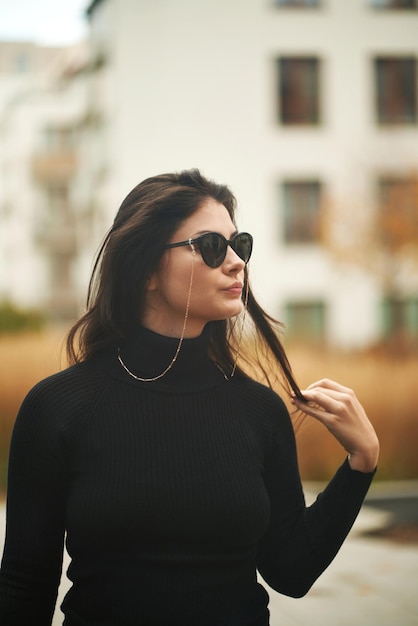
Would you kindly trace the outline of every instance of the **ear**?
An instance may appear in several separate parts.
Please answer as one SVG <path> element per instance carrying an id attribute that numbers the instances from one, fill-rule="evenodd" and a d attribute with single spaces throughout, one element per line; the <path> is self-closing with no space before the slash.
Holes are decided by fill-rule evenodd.
<path id="1" fill-rule="evenodd" d="M 148 279 L 145 286 L 146 291 L 151 292 L 149 291 L 154 291 L 158 289 L 158 281 L 157 274 L 154 272 Z"/>

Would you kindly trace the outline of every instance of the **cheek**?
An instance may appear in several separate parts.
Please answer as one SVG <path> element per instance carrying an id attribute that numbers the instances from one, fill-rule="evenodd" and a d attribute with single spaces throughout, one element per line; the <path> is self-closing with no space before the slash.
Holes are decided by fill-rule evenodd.
<path id="1" fill-rule="evenodd" d="M 196 278 L 198 271 L 195 266 L 192 277 L 192 268 L 191 261 L 187 263 L 172 263 L 160 274 L 159 287 L 160 292 L 164 299 L 174 305 L 178 305 L 185 306 L 188 296 L 190 285 L 190 281 L 193 277 L 192 292 L 193 295 L 195 283 L 199 282 Z"/>
<path id="2" fill-rule="evenodd" d="M 184 264 L 178 264 L 172 267 L 168 278 L 165 282 L 165 291 L 167 296 L 174 305 L 185 307 L 190 291 L 190 304 L 193 309 L 203 309 L 212 303 L 215 299 L 215 281 L 214 271 L 207 267 L 198 256 L 195 260 L 193 268 L 191 262 Z"/>
<path id="3" fill-rule="evenodd" d="M 216 305 L 216 283 L 217 285 L 216 269 L 212 269 L 205 265 L 201 258 L 197 256 L 192 267 L 191 258 L 184 262 L 177 262 L 173 260 L 165 265 L 158 274 L 157 281 L 157 288 L 160 298 L 172 307 L 183 310 L 187 302 L 190 286 L 191 279 L 192 279 L 190 305 L 193 310 L 203 312 L 207 308 Z"/>

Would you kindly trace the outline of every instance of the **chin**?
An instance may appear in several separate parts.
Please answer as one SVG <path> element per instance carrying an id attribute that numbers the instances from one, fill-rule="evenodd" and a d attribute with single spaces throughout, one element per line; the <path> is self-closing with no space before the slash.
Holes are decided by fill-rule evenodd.
<path id="1" fill-rule="evenodd" d="M 224 314 L 216 318 L 219 320 L 224 320 L 231 319 L 238 316 L 243 310 L 243 306 L 242 305 L 233 310 L 229 310 L 229 311 L 224 313 Z"/>

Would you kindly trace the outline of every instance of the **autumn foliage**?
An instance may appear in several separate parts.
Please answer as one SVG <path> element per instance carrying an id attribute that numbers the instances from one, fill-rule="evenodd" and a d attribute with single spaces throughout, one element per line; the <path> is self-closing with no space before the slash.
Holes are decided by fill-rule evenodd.
<path id="1" fill-rule="evenodd" d="M 418 172 L 412 172 L 404 176 L 382 177 L 373 202 L 366 198 L 353 197 L 348 201 L 338 201 L 329 197 L 324 200 L 320 214 L 320 235 L 323 246 L 337 261 L 359 267 L 375 278 L 380 285 L 384 294 L 390 296 L 406 293 L 415 287 L 418 274 Z"/>

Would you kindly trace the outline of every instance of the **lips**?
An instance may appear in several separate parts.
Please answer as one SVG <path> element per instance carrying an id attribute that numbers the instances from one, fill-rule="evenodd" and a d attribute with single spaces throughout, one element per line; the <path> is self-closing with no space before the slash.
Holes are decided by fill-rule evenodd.
<path id="1" fill-rule="evenodd" d="M 234 283 L 224 290 L 234 294 L 241 294 L 243 286 L 242 283 L 238 282 L 236 282 Z"/>

